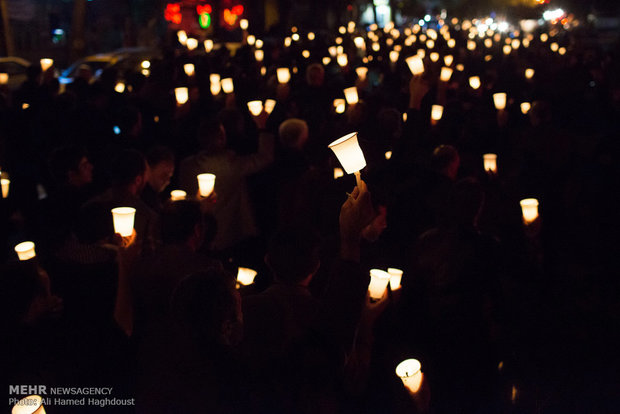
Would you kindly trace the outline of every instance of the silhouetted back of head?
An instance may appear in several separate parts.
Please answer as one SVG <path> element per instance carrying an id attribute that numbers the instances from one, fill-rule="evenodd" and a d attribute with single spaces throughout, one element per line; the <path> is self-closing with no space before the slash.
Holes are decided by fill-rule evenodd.
<path id="1" fill-rule="evenodd" d="M 138 150 L 122 150 L 113 160 L 110 173 L 111 173 L 112 183 L 114 186 L 121 187 L 126 186 L 134 182 L 136 177 L 145 175 L 146 165 L 146 161 L 144 156 Z"/>
<path id="2" fill-rule="evenodd" d="M 301 149 L 307 140 L 308 136 L 308 125 L 303 119 L 291 118 L 282 123 L 279 128 L 279 135 L 280 141 L 286 148 Z"/>
<path id="3" fill-rule="evenodd" d="M 480 183 L 475 178 L 465 178 L 458 181 L 454 186 L 447 208 L 448 220 L 451 224 L 455 224 L 464 227 L 476 226 L 478 216 L 482 207 L 485 197 L 483 189 Z"/>
<path id="4" fill-rule="evenodd" d="M 201 148 L 207 152 L 220 150 L 226 146 L 226 138 L 225 131 L 221 122 L 217 117 L 209 117 L 202 120 L 198 132 L 198 141 Z"/>
<path id="5" fill-rule="evenodd" d="M 80 146 L 68 146 L 59 148 L 53 151 L 50 157 L 49 164 L 52 175 L 58 184 L 65 184 L 68 180 L 68 175 L 70 171 L 77 171 L 82 159 L 87 156 L 86 149 Z"/>
<path id="6" fill-rule="evenodd" d="M 299 225 L 297 226 L 291 226 L 279 229 L 272 238 L 269 247 L 267 255 L 267 263 L 274 273 L 276 279 L 282 282 L 297 283 L 303 280 L 318 269 L 320 262 L 320 239 L 318 235 L 311 227 Z"/>
<path id="7" fill-rule="evenodd" d="M 447 176 L 453 180 L 455 179 L 458 172 L 458 168 L 460 164 L 460 159 L 457 149 L 450 145 L 440 145 L 434 149 L 431 161 L 431 167 L 434 171 Z"/>
<path id="8" fill-rule="evenodd" d="M 161 223 L 162 239 L 165 244 L 174 244 L 185 243 L 195 232 L 196 226 L 203 226 L 203 220 L 199 202 L 194 200 L 179 200 L 177 201 L 171 201 L 165 204 L 161 213 Z"/>

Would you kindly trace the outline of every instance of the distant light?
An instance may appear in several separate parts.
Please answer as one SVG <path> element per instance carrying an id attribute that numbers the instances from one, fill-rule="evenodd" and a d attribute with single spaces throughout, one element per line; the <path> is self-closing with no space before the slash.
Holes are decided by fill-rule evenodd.
<path id="1" fill-rule="evenodd" d="M 114 126 L 113 129 L 115 135 L 119 135 L 121 132 L 121 130 L 119 126 Z"/>
<path id="2" fill-rule="evenodd" d="M 418 23 L 420 26 L 424 26 L 425 25 L 425 21 L 422 19 L 420 19 Z"/>
<path id="3" fill-rule="evenodd" d="M 63 36 L 65 33 L 63 29 L 55 29 L 53 32 L 53 34 L 59 36 Z"/>
<path id="4" fill-rule="evenodd" d="M 425 15 L 424 19 L 427 23 L 428 22 L 431 20 L 431 16 L 427 14 L 428 15 Z"/>
<path id="5" fill-rule="evenodd" d="M 146 69 L 150 68 L 151 64 L 150 61 L 146 60 L 145 60 L 141 62 L 141 67 L 145 69 Z"/>
<path id="6" fill-rule="evenodd" d="M 498 30 L 501 32 L 506 32 L 509 28 L 509 24 L 506 22 L 500 22 L 498 25 Z"/>

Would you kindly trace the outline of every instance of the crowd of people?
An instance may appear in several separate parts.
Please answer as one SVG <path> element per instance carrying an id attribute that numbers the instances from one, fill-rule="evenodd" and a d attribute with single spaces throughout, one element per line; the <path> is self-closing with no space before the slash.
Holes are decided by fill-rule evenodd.
<path id="1" fill-rule="evenodd" d="M 241 46 L 233 51 L 223 44 L 208 53 L 183 47 L 175 32 L 162 42 L 162 58 L 150 61 L 147 70 L 124 73 L 108 68 L 96 76 L 84 67 L 70 84 L 60 86 L 54 71 L 33 64 L 22 87 L 0 94 L 0 171 L 11 182 L 0 203 L 3 300 L 5 308 L 9 384 L 114 387 L 114 397 L 136 399 L 131 405 L 111 407 L 110 412 L 163 413 L 405 413 L 608 412 L 619 404 L 620 286 L 618 279 L 618 224 L 620 79 L 618 48 L 604 49 L 577 31 L 521 32 L 473 33 L 456 20 L 445 27 L 383 30 L 346 29 L 336 33 L 292 31 L 298 39 L 265 38 L 262 57 L 246 32 Z M 341 166 L 327 144 L 350 132 L 356 132 L 367 163 L 359 183 L 352 175 L 334 174 Z M 369 269 L 402 268 L 402 289 L 389 289 L 378 302 L 368 298 Z M 393 371 L 400 360 L 418 358 L 424 377 L 420 392 L 410 393 Z M 111 212 L 114 207 L 136 208 L 134 231 L 128 238 L 115 234 Z M 524 224 L 519 200 L 538 198 L 540 216 Z M 36 258 L 18 262 L 13 246 L 28 239 L 36 244 Z M 235 92 L 212 94 L 210 74 L 233 79 Z M 206 198 L 199 194 L 197 174 L 215 174 L 214 192 Z M 333 102 L 355 85 L 360 99 L 340 112 Z M 275 99 L 275 108 L 252 115 L 245 104 L 253 100 Z M 257 270 L 256 282 L 246 287 L 235 280 L 239 266 Z M 424 58 L 424 73 L 413 76 L 404 59 L 415 54 Z M 46 412 L 101 412 L 101 407 L 50 407 Z M 485 153 L 497 153 L 497 170 L 484 170 Z M 493 93 L 507 93 L 506 109 L 494 107 Z M 188 102 L 176 102 L 174 88 L 188 87 Z M 287 67 L 293 76 L 285 83 L 278 82 L 277 69 Z M 432 105 L 443 106 L 441 119 L 431 121 Z M 450 80 L 439 80 L 443 66 L 453 68 Z M 170 191 L 185 190 L 186 198 L 172 201 Z M 362 66 L 369 70 L 361 77 L 354 68 Z M 195 72 L 183 71 L 192 62 Z M 469 82 L 476 75 L 481 86 Z"/>

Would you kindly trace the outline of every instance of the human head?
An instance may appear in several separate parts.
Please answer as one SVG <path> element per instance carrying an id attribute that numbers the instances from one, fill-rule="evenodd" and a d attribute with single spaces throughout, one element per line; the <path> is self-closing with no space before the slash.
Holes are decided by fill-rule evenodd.
<path id="1" fill-rule="evenodd" d="M 307 67 L 306 72 L 306 81 L 309 86 L 313 86 L 315 87 L 322 86 L 324 82 L 325 71 L 322 65 L 317 63 L 313 63 Z"/>
<path id="2" fill-rule="evenodd" d="M 464 227 L 477 226 L 478 219 L 484 200 L 484 192 L 480 183 L 475 178 L 465 178 L 456 182 L 450 197 L 450 201 L 447 206 L 448 218 L 453 224 L 457 224 Z"/>
<path id="3" fill-rule="evenodd" d="M 320 265 L 320 241 L 319 237 L 313 229 L 307 226 L 299 225 L 294 225 L 280 228 L 272 238 L 270 243 L 265 261 L 273 272 L 276 280 L 283 282 L 295 284 L 308 284 Z"/>
<path id="4" fill-rule="evenodd" d="M 308 125 L 303 119 L 291 118 L 282 123 L 279 128 L 279 135 L 280 141 L 284 147 L 294 149 L 301 150 L 308 139 Z"/>
<path id="5" fill-rule="evenodd" d="M 126 149 L 121 151 L 114 159 L 111 166 L 112 185 L 118 188 L 123 188 L 134 194 L 139 194 L 144 187 L 147 181 L 147 165 L 145 157 L 139 151 Z"/>
<path id="6" fill-rule="evenodd" d="M 213 238 L 215 234 L 215 228 L 213 216 L 203 215 L 199 202 L 195 200 L 179 200 L 177 201 L 171 201 L 165 204 L 161 213 L 161 223 L 162 239 L 165 244 L 184 244 L 196 251 L 205 241 L 210 242 Z"/>
<path id="7" fill-rule="evenodd" d="M 80 188 L 92 182 L 93 176 L 93 166 L 88 159 L 85 148 L 77 146 L 69 146 L 59 148 L 53 151 L 50 157 L 49 163 L 51 172 L 53 177 L 59 185 L 68 185 L 73 187 Z"/>
<path id="8" fill-rule="evenodd" d="M 198 135 L 198 140 L 201 148 L 208 152 L 220 152 L 226 148 L 227 140 L 226 132 L 221 122 L 215 117 L 210 117 L 202 120 L 200 124 Z"/>
<path id="9" fill-rule="evenodd" d="M 458 169 L 460 165 L 460 159 L 457 149 L 450 145 L 440 145 L 434 149 L 431 162 L 433 170 L 447 177 L 454 182 L 458 173 Z"/>
<path id="10" fill-rule="evenodd" d="M 147 161 L 149 167 L 148 182 L 151 187 L 158 193 L 162 192 L 170 183 L 170 181 L 174 173 L 175 163 L 175 158 L 173 152 L 165 146 L 155 146 L 148 151 L 146 155 Z"/>

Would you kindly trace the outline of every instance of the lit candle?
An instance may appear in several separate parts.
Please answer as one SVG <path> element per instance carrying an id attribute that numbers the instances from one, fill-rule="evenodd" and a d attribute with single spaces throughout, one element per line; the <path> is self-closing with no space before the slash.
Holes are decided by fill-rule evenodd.
<path id="1" fill-rule="evenodd" d="M 339 178 L 344 176 L 344 171 L 341 169 L 343 168 L 335 167 L 333 171 L 334 178 L 335 180 Z"/>
<path id="2" fill-rule="evenodd" d="M 450 79 L 453 73 L 453 71 L 451 68 L 447 67 L 442 67 L 440 75 L 440 78 L 442 82 L 448 82 Z"/>
<path id="3" fill-rule="evenodd" d="M 211 84 L 215 83 L 220 84 L 220 79 L 221 79 L 220 75 L 216 73 L 212 73 L 211 75 L 210 73 L 210 82 Z"/>
<path id="4" fill-rule="evenodd" d="M 359 145 L 357 137 L 357 132 L 353 132 L 340 138 L 334 142 L 330 143 L 328 147 L 332 150 L 347 173 L 348 174 L 355 173 L 357 184 L 360 185 L 361 178 L 360 175 L 360 170 L 366 166 L 366 161 L 363 153 Z"/>
<path id="5" fill-rule="evenodd" d="M 511 45 L 513 49 L 517 49 L 519 48 L 521 43 L 519 39 L 513 39 L 511 43 Z"/>
<path id="6" fill-rule="evenodd" d="M 392 155 L 392 151 L 389 151 L 385 152 L 384 156 L 386 160 L 387 160 L 391 159 Z"/>
<path id="7" fill-rule="evenodd" d="M 242 267 L 238 267 L 237 280 L 238 283 L 245 286 L 251 285 L 254 281 L 256 274 L 257 276 L 257 271 L 256 271 L 252 269 Z"/>
<path id="8" fill-rule="evenodd" d="M 172 190 L 170 194 L 172 202 L 173 201 L 185 200 L 187 195 L 185 191 L 181 190 Z"/>
<path id="9" fill-rule="evenodd" d="M 435 42 L 431 39 L 430 39 L 426 41 L 426 46 L 428 50 L 429 48 L 429 50 L 434 48 L 435 44 Z"/>
<path id="10" fill-rule="evenodd" d="M 194 38 L 188 38 L 186 42 L 186 45 L 187 49 L 191 51 L 197 48 L 198 46 L 198 40 Z"/>
<path id="11" fill-rule="evenodd" d="M 403 272 L 402 270 L 395 268 L 388 268 L 387 271 L 390 276 L 390 289 L 393 291 L 397 290 L 401 288 L 401 283 Z"/>
<path id="12" fill-rule="evenodd" d="M 504 110 L 506 107 L 506 101 L 507 97 L 506 93 L 494 93 L 493 96 L 494 104 L 497 110 Z"/>
<path id="13" fill-rule="evenodd" d="M 307 50 L 303 50 L 302 52 L 302 56 L 307 59 L 308 58 L 310 57 L 310 52 Z"/>
<path id="14" fill-rule="evenodd" d="M 457 64 L 456 66 L 456 70 L 462 72 L 463 72 L 465 68 L 463 64 Z"/>
<path id="15" fill-rule="evenodd" d="M 484 169 L 486 172 L 490 172 L 496 174 L 497 172 L 497 155 L 492 153 L 488 153 L 483 155 L 483 163 Z"/>
<path id="16" fill-rule="evenodd" d="M 509 55 L 511 53 L 512 49 L 510 45 L 504 45 L 503 47 L 503 51 L 504 55 Z"/>
<path id="17" fill-rule="evenodd" d="M 432 62 L 436 62 L 438 61 L 440 57 L 439 53 L 435 52 L 433 52 L 430 54 L 430 58 Z"/>
<path id="18" fill-rule="evenodd" d="M 524 102 L 520 104 L 520 107 L 521 111 L 524 115 L 528 114 L 531 108 L 531 104 L 528 102 Z"/>
<path id="19" fill-rule="evenodd" d="M 212 39 L 206 39 L 204 42 L 204 46 L 205 50 L 207 53 L 211 52 L 214 46 L 214 43 Z"/>
<path id="20" fill-rule="evenodd" d="M 54 62 L 54 60 L 50 58 L 42 58 L 44 59 L 40 59 L 40 65 L 43 72 L 47 71 L 50 67 L 51 68 Z"/>
<path id="21" fill-rule="evenodd" d="M 185 45 L 188 38 L 187 33 L 183 30 L 179 30 L 177 33 L 177 37 L 180 44 Z"/>
<path id="22" fill-rule="evenodd" d="M 561 47 L 558 49 L 558 53 L 561 55 L 565 55 L 566 53 L 566 49 L 565 47 Z"/>
<path id="23" fill-rule="evenodd" d="M 348 88 L 344 89 L 345 98 L 348 104 L 351 105 L 357 104 L 359 100 L 357 88 L 355 86 Z"/>
<path id="24" fill-rule="evenodd" d="M 20 400 L 14 405 L 12 409 L 11 414 L 46 414 L 43 404 L 43 398 L 38 395 L 30 395 Z"/>
<path id="25" fill-rule="evenodd" d="M 8 73 L 0 73 L 0 85 L 6 85 L 8 82 L 9 77 Z"/>
<path id="26" fill-rule="evenodd" d="M 1 179 L 0 179 L 2 194 L 2 198 L 7 198 L 9 193 L 10 180 L 8 179 L 3 179 L 5 178 Z"/>
<path id="27" fill-rule="evenodd" d="M 408 118 L 407 114 L 406 112 L 402 114 L 402 118 L 403 122 L 406 122 Z"/>
<path id="28" fill-rule="evenodd" d="M 182 105 L 186 103 L 187 102 L 189 97 L 188 94 L 188 88 L 186 87 L 177 87 L 179 88 L 175 88 L 175 94 L 176 100 L 178 105 Z"/>
<path id="29" fill-rule="evenodd" d="M 247 38 L 247 44 L 251 46 L 253 46 L 254 45 L 256 41 L 256 37 L 253 35 L 249 35 Z"/>
<path id="30" fill-rule="evenodd" d="M 277 68 L 277 71 L 276 71 L 278 82 L 284 84 L 288 83 L 291 77 L 290 71 L 288 67 L 283 67 L 281 68 Z"/>
<path id="31" fill-rule="evenodd" d="M 199 192 L 202 197 L 208 197 L 213 193 L 216 176 L 210 173 L 205 173 L 197 175 L 199 187 Z"/>
<path id="32" fill-rule="evenodd" d="M 227 94 L 229 94 L 233 92 L 234 90 L 233 79 L 231 78 L 226 78 L 221 80 L 222 91 Z"/>
<path id="33" fill-rule="evenodd" d="M 331 58 L 329 57 L 323 57 L 322 60 L 323 65 L 326 66 L 331 62 Z"/>
<path id="34" fill-rule="evenodd" d="M 255 53 L 255 57 L 256 61 L 261 62 L 264 58 L 264 51 L 262 50 L 256 50 Z"/>
<path id="35" fill-rule="evenodd" d="M 343 67 L 347 66 L 348 62 L 348 58 L 346 54 L 339 54 L 337 58 L 337 62 L 339 66 Z"/>
<path id="36" fill-rule="evenodd" d="M 530 224 L 535 221 L 538 217 L 538 209 L 539 203 L 537 199 L 533 198 L 527 198 L 529 199 L 524 199 L 520 201 L 521 209 L 522 207 L 522 212 L 523 220 L 525 224 Z"/>
<path id="37" fill-rule="evenodd" d="M 406 63 L 407 63 L 410 70 L 414 76 L 422 74 L 424 71 L 424 67 L 423 63 L 422 58 L 416 55 L 417 56 L 412 56 L 406 59 Z"/>
<path id="38" fill-rule="evenodd" d="M 370 282 L 368 288 L 369 295 L 372 300 L 377 300 L 381 299 L 384 295 L 388 284 L 390 280 L 390 275 L 386 272 L 382 270 L 378 269 L 370 269 Z"/>
<path id="39" fill-rule="evenodd" d="M 442 117 L 443 113 L 443 106 L 439 105 L 432 105 L 431 116 L 431 123 L 432 125 L 436 125 Z"/>
<path id="40" fill-rule="evenodd" d="M 447 42 L 449 48 L 454 48 L 456 44 L 456 43 L 455 39 L 450 38 Z"/>
<path id="41" fill-rule="evenodd" d="M 125 84 L 122 82 L 117 82 L 117 84 L 115 86 L 115 91 L 118 93 L 123 93 L 125 89 Z"/>
<path id="42" fill-rule="evenodd" d="M 336 113 L 341 114 L 345 112 L 346 107 L 346 103 L 345 99 L 335 99 L 333 103 Z"/>
<path id="43" fill-rule="evenodd" d="M 527 68 L 525 71 L 525 75 L 526 79 L 532 79 L 535 73 L 535 70 L 531 68 Z"/>
<path id="44" fill-rule="evenodd" d="M 273 110 L 276 104 L 276 101 L 272 99 L 267 99 L 264 104 L 264 109 L 267 114 L 270 114 Z"/>
<path id="45" fill-rule="evenodd" d="M 468 40 L 467 45 L 467 49 L 471 51 L 472 51 L 476 49 L 476 42 L 472 40 Z"/>
<path id="46" fill-rule="evenodd" d="M 354 40 L 354 42 L 357 48 L 360 49 L 365 49 L 365 42 L 363 38 L 361 37 L 355 37 Z"/>
<path id="47" fill-rule="evenodd" d="M 239 23 L 239 25 L 242 30 L 247 30 L 249 26 L 249 23 L 247 19 L 241 19 Z"/>
<path id="48" fill-rule="evenodd" d="M 368 69 L 367 67 L 361 66 L 356 68 L 356 73 L 359 79 L 361 80 L 365 80 L 367 75 Z"/>
<path id="49" fill-rule="evenodd" d="M 546 33 L 542 33 L 540 36 L 541 43 L 542 42 L 546 42 L 548 39 L 548 34 Z"/>
<path id="50" fill-rule="evenodd" d="M 444 56 L 444 62 L 446 66 L 451 66 L 453 62 L 453 56 L 451 55 L 448 55 Z"/>
<path id="51" fill-rule="evenodd" d="M 473 89 L 477 89 L 481 86 L 481 82 L 479 77 L 477 76 L 473 76 L 469 78 L 469 84 Z"/>
<path id="52" fill-rule="evenodd" d="M 553 42 L 552 44 L 551 42 L 550 48 L 553 52 L 557 52 L 559 48 L 559 47 L 558 43 Z"/>
<path id="53" fill-rule="evenodd" d="M 17 254 L 20 261 L 30 260 L 36 256 L 35 249 L 35 245 L 32 241 L 28 241 L 17 244 L 14 249 Z"/>
<path id="54" fill-rule="evenodd" d="M 187 76 L 193 76 L 195 72 L 195 68 L 194 64 L 190 63 L 186 63 L 188 64 L 184 64 L 183 68 Z"/>
<path id="55" fill-rule="evenodd" d="M 255 44 L 256 48 L 261 49 L 263 46 L 263 40 L 259 39 L 256 39 Z"/>
<path id="56" fill-rule="evenodd" d="M 396 368 L 396 372 L 397 376 L 401 379 L 405 387 L 412 393 L 417 393 L 420 389 L 422 382 L 422 378 L 421 365 L 419 361 L 415 359 L 408 359 L 401 362 Z"/>
<path id="57" fill-rule="evenodd" d="M 394 50 L 392 50 L 389 54 L 389 58 L 392 63 L 398 62 L 397 61 L 399 57 L 399 52 Z"/>
<path id="58" fill-rule="evenodd" d="M 486 48 L 491 48 L 493 44 L 493 40 L 489 38 L 488 38 L 484 40 L 484 44 Z"/>
<path id="59" fill-rule="evenodd" d="M 134 226 L 134 221 L 136 209 L 131 207 L 118 207 L 111 210 L 113 218 L 114 229 L 115 233 L 119 233 L 121 236 L 126 237 L 131 236 Z"/>
<path id="60" fill-rule="evenodd" d="M 247 103 L 248 108 L 250 112 L 253 116 L 259 116 L 263 109 L 263 105 L 262 101 L 258 100 L 254 100 Z"/>
<path id="61" fill-rule="evenodd" d="M 313 32 L 309 32 L 307 36 L 308 40 L 313 41 L 315 38 L 315 33 Z"/>
<path id="62" fill-rule="evenodd" d="M 284 46 L 286 47 L 290 47 L 292 43 L 292 41 L 291 37 L 286 37 L 284 40 Z"/>

